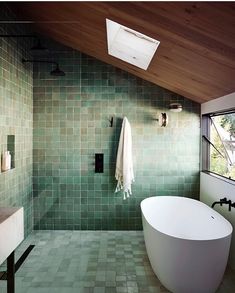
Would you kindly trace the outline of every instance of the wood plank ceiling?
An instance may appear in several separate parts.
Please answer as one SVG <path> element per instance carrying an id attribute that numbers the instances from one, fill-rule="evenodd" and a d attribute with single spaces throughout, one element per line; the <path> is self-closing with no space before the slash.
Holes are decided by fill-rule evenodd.
<path id="1" fill-rule="evenodd" d="M 19 2 L 12 4 L 20 20 L 30 20 L 35 21 L 36 30 L 41 33 L 55 40 L 89 55 L 127 71 L 133 74 L 200 103 L 217 98 L 235 91 L 235 2 L 229 2 Z M 106 26 L 106 18 L 117 22 L 160 41 L 160 46 L 146 71 L 138 68 L 109 55 L 107 51 Z"/>

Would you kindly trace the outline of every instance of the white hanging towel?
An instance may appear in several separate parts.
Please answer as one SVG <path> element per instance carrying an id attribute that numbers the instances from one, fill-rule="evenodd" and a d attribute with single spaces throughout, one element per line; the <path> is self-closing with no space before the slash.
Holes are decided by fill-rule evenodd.
<path id="1" fill-rule="evenodd" d="M 131 185 L 134 181 L 133 163 L 132 152 L 132 140 L 131 127 L 129 122 L 127 118 L 125 117 L 124 117 L 120 136 L 117 156 L 116 165 L 115 177 L 118 182 L 117 185 L 115 192 L 117 192 L 121 190 L 123 190 L 124 199 L 128 198 L 132 193 L 131 190 Z"/>

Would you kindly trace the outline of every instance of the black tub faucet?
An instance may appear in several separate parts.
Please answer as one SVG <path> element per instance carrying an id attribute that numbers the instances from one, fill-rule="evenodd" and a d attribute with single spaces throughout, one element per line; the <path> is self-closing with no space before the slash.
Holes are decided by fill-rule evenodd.
<path id="1" fill-rule="evenodd" d="M 227 202 L 227 198 L 226 197 L 221 199 L 219 199 L 221 200 L 216 202 L 216 201 L 212 204 L 211 208 L 212 207 L 213 209 L 216 204 L 220 204 L 221 207 L 223 205 L 221 204 L 226 204 Z"/>
<path id="2" fill-rule="evenodd" d="M 227 200 L 227 198 L 225 197 L 221 199 L 219 200 L 221 201 L 214 202 L 211 207 L 212 207 L 213 209 L 216 204 L 220 204 L 221 207 L 223 204 L 228 204 L 229 206 L 228 210 L 231 211 L 231 207 L 234 207 L 235 209 L 235 202 L 231 203 L 233 202 L 231 200 Z"/>

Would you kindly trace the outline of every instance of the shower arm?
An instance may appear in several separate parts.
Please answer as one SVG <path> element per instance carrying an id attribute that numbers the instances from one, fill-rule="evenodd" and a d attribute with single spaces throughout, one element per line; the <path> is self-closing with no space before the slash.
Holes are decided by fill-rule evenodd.
<path id="1" fill-rule="evenodd" d="M 57 62 L 53 61 L 39 60 L 28 60 L 23 58 L 22 61 L 24 63 L 41 63 L 54 64 L 58 67 L 59 66 Z"/>

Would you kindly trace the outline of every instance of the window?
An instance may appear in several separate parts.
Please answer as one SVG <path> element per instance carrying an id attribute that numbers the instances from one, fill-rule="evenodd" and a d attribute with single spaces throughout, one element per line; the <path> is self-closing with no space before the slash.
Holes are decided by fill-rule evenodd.
<path id="1" fill-rule="evenodd" d="M 202 170 L 212 172 L 230 179 L 235 180 L 235 110 L 221 113 L 215 113 L 202 116 Z"/>

